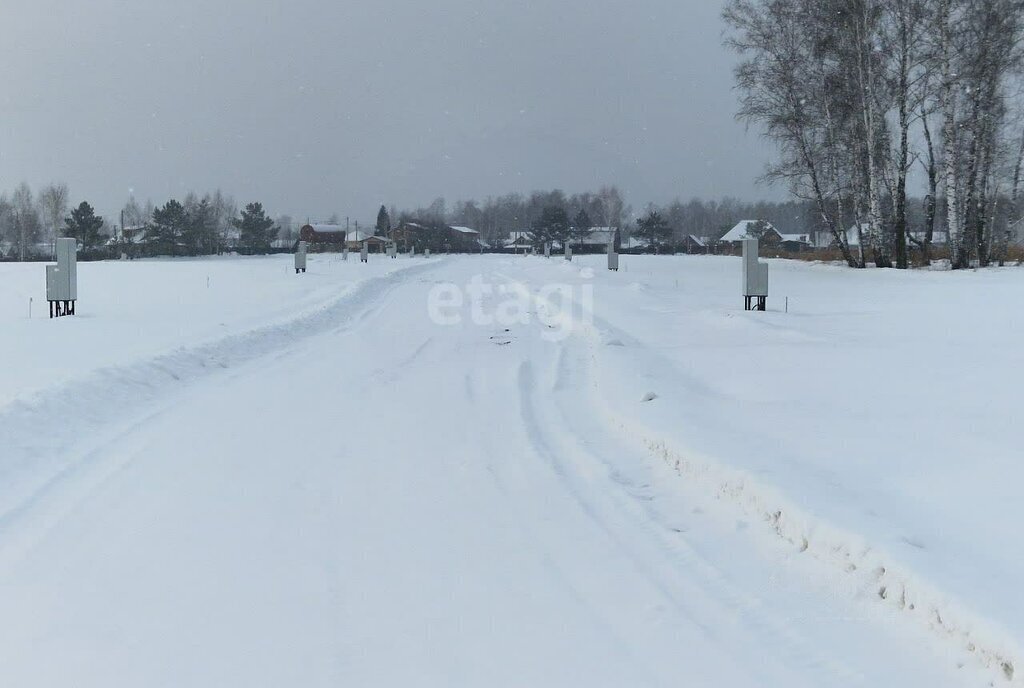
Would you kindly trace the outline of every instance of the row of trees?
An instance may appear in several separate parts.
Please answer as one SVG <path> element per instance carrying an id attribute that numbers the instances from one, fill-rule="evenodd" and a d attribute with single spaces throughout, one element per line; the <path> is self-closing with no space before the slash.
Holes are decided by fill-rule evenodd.
<path id="1" fill-rule="evenodd" d="M 22 183 L 11 193 L 0 193 L 0 253 L 5 257 L 26 258 L 34 256 L 43 251 L 43 247 L 52 246 L 54 238 L 61 236 L 68 210 L 70 194 L 65 184 L 49 184 L 35 193 L 27 183 Z"/>
<path id="2" fill-rule="evenodd" d="M 786 182 L 796 197 L 813 203 L 820 223 L 830 231 L 849 265 L 908 266 L 908 247 L 915 243 L 926 261 L 938 226 L 946 230 L 954 269 L 968 266 L 975 259 L 984 265 L 1004 257 L 1012 223 L 1021 217 L 1020 185 L 1024 143 L 1019 96 L 1024 0 L 730 0 L 723 15 L 731 31 L 726 41 L 743 57 L 735 73 L 741 99 L 740 118 L 759 126 L 780 149 L 780 159 L 768 169 L 767 178 Z M 919 230 L 910 235 L 912 216 L 907 181 L 916 165 L 928 185 Z M 851 224 L 863 229 L 857 249 L 849 247 L 844 229 Z"/>
<path id="3" fill-rule="evenodd" d="M 588 236 L 594 227 L 586 208 L 581 208 L 571 220 L 565 208 L 557 205 L 551 205 L 544 208 L 539 219 L 535 220 L 526 238 L 535 246 L 541 246 L 546 243 L 555 242 L 563 245 L 572 243 Z M 671 226 L 658 210 L 652 208 L 632 226 L 631 235 L 643 240 L 657 252 L 660 248 L 671 244 L 674 232 Z M 609 226 L 609 229 L 619 230 L 621 239 L 621 227 Z"/>
<path id="4" fill-rule="evenodd" d="M 21 183 L 12 194 L 0 194 L 0 257 L 21 260 L 52 256 L 55 239 L 59 237 L 72 237 L 78 239 L 87 250 L 93 250 L 105 240 L 103 218 L 97 216 L 92 206 L 84 201 L 69 211 L 69 190 L 65 184 L 49 184 L 35 194 L 27 183 Z"/>
<path id="5" fill-rule="evenodd" d="M 49 184 L 35 193 L 28 184 L 22 183 L 11 193 L 0 194 L 0 258 L 20 260 L 51 257 L 55 238 L 72 237 L 78 240 L 85 255 L 99 256 L 126 253 L 135 256 L 162 255 L 197 255 L 217 253 L 230 249 L 248 253 L 266 253 L 278 235 L 283 220 L 291 230 L 291 218 L 283 217 L 277 222 L 268 217 L 261 204 L 252 202 L 239 212 L 233 200 L 219 191 L 206 195 L 188 194 L 183 202 L 172 200 L 158 208 L 149 203 L 142 207 L 132 198 L 124 207 L 117 222 L 104 221 L 86 201 L 70 209 L 68 187 L 64 184 Z"/>
<path id="6" fill-rule="evenodd" d="M 540 231 L 557 240 L 562 236 L 569 237 L 577 219 L 586 218 L 588 225 L 624 228 L 630 224 L 632 211 L 617 187 L 611 186 L 595 191 L 567 195 L 562 190 L 536 191 L 527 195 L 515 193 L 479 200 L 462 200 L 449 208 L 444 198 L 437 198 L 429 207 L 400 211 L 392 207 L 389 212 L 390 218 L 400 222 L 413 219 L 471 227 L 479 231 L 484 241 L 493 246 L 502 246 L 513 232 L 528 233 Z M 543 220 L 546 211 L 550 216 Z M 550 215 L 557 210 L 557 217 Z"/>
<path id="7" fill-rule="evenodd" d="M 116 245 L 117 250 L 136 255 L 192 256 L 218 254 L 233 249 L 248 254 L 269 252 L 280 229 L 267 214 L 260 203 L 250 203 L 241 212 L 239 217 L 232 204 L 219 194 L 201 197 L 191 195 L 183 202 L 172 199 L 160 207 L 153 208 L 149 217 L 139 224 L 125 226 Z M 137 221 L 139 216 L 131 216 Z"/>
<path id="8" fill-rule="evenodd" d="M 530 241 L 536 246 L 540 246 L 546 243 L 555 242 L 564 245 L 587 236 L 594 226 L 586 209 L 581 207 L 571 220 L 565 207 L 558 205 L 550 205 L 543 208 L 540 217 L 533 222 L 527 234 Z"/>
<path id="9" fill-rule="evenodd" d="M 492 246 L 502 246 L 515 232 L 539 245 L 545 241 L 573 241 L 584 235 L 593 227 L 611 227 L 619 230 L 623 238 L 638 237 L 655 247 L 663 246 L 667 249 L 682 245 L 687 234 L 716 240 L 741 220 L 761 219 L 785 232 L 812 236 L 820 229 L 821 219 L 813 203 L 802 200 L 745 202 L 737 199 L 675 201 L 662 206 L 650 204 L 638 218 L 618 189 L 610 186 L 596 193 L 566 194 L 559 190 L 534 192 L 528 195 L 514 194 L 488 198 L 483 201 L 461 200 L 449 209 L 444 199 L 437 199 L 429 207 L 408 211 L 382 208 L 378 214 L 378 232 L 384 235 L 392 217 L 472 227 L 480 231 L 484 239 Z M 914 221 L 921 220 L 920 202 L 914 202 L 908 210 L 908 216 Z"/>

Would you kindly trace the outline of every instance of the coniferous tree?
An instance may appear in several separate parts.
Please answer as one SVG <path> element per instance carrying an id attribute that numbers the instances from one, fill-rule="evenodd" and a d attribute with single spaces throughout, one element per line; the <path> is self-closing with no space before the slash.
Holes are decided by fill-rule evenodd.
<path id="1" fill-rule="evenodd" d="M 661 215 L 661 214 L 652 209 L 645 217 L 637 221 L 637 227 L 635 233 L 640 237 L 646 240 L 657 252 L 660 244 L 668 240 L 671 236 L 671 228 Z"/>
<path id="2" fill-rule="evenodd" d="M 571 235 L 573 239 L 583 239 L 589 236 L 591 230 L 593 225 L 589 215 L 586 210 L 581 208 L 575 216 L 572 223 Z"/>
<path id="3" fill-rule="evenodd" d="M 191 198 L 185 207 L 185 222 L 182 234 L 182 241 L 186 253 L 190 255 L 197 255 L 212 254 L 216 252 L 217 238 L 214 211 L 208 198 L 199 199 Z"/>
<path id="4" fill-rule="evenodd" d="M 570 237 L 571 227 L 567 213 L 563 207 L 553 205 L 549 205 L 544 207 L 540 217 L 532 225 L 530 237 L 535 245 L 539 245 L 549 241 L 556 241 L 564 245 Z"/>
<path id="5" fill-rule="evenodd" d="M 276 226 L 274 222 L 266 213 L 261 203 L 255 202 L 247 205 L 241 214 L 241 218 L 233 220 L 234 226 L 240 230 L 240 246 L 245 252 L 250 253 L 264 254 L 270 251 L 272 242 L 276 239 L 280 228 Z"/>
<path id="6" fill-rule="evenodd" d="M 65 219 L 65 235 L 75 239 L 81 243 L 84 251 L 88 251 L 96 247 L 99 241 L 100 231 L 104 224 L 103 219 L 95 214 L 94 208 L 84 200 L 79 206 L 71 211 L 71 216 Z"/>
<path id="7" fill-rule="evenodd" d="M 154 209 L 151 220 L 147 228 L 147 255 L 178 255 L 182 253 L 183 245 L 183 240 L 188 222 L 187 212 L 182 204 L 176 200 L 171 199 L 164 206 Z"/>
<path id="8" fill-rule="evenodd" d="M 390 234 L 391 226 L 390 216 L 385 206 L 381 204 L 376 221 L 375 232 L 377 236 L 387 236 Z"/>

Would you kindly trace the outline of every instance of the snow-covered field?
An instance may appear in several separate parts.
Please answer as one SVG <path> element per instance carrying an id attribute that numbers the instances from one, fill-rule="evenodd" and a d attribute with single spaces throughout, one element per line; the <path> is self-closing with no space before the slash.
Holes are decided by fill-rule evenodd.
<path id="1" fill-rule="evenodd" d="M 51 686 L 395 685 L 622 686 L 976 686 L 1021 683 L 1024 672 L 1024 555 L 1015 535 L 1021 516 L 1016 418 L 1021 397 L 1024 271 L 1013 269 L 958 273 L 863 271 L 772 261 L 769 313 L 743 313 L 737 258 L 624 256 L 620 273 L 607 273 L 601 256 L 557 259 L 491 256 L 348 261 L 313 255 L 308 275 L 293 275 L 289 256 L 265 258 L 80 264 L 79 316 L 52 321 L 45 318 L 41 264 L 0 266 L 0 685 Z"/>

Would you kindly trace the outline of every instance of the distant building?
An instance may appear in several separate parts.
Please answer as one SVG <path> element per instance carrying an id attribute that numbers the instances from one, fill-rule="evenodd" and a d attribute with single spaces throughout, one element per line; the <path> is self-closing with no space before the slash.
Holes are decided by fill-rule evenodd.
<path id="1" fill-rule="evenodd" d="M 336 224 L 319 223 L 303 225 L 299 233 L 299 240 L 306 242 L 310 251 L 314 252 L 331 250 L 336 251 L 342 250 L 346 240 L 346 229 Z"/>
<path id="2" fill-rule="evenodd" d="M 516 250 L 527 250 L 533 247 L 532 235 L 530 231 L 524 230 L 518 230 L 509 233 L 500 247 L 501 248 Z"/>
<path id="3" fill-rule="evenodd" d="M 449 228 L 454 234 L 459 235 L 464 239 L 469 241 L 476 242 L 480 239 L 480 232 L 474 229 L 462 226 L 452 226 Z"/>
<path id="4" fill-rule="evenodd" d="M 620 243 L 620 251 L 625 252 L 640 253 L 648 249 L 650 243 L 645 239 L 634 236 L 628 236 L 630 237 L 623 238 Z"/>
<path id="5" fill-rule="evenodd" d="M 608 227 L 592 227 L 586 236 L 573 238 L 569 242 L 575 252 L 580 253 L 601 253 L 606 251 L 609 244 L 614 242 L 617 249 L 621 249 L 622 243 L 619 232 L 616 228 Z"/>
<path id="6" fill-rule="evenodd" d="M 703 254 L 708 253 L 708 248 L 709 242 L 707 238 L 703 237 L 698 237 L 692 234 L 688 234 L 683 239 L 682 243 L 683 251 L 688 254 Z"/>
<path id="7" fill-rule="evenodd" d="M 419 252 L 427 248 L 434 251 L 479 252 L 485 247 L 478 230 L 463 226 L 451 226 L 438 222 L 418 220 L 406 220 L 399 223 L 398 227 L 391 231 L 391 237 L 403 251 L 415 246 Z"/>
<path id="8" fill-rule="evenodd" d="M 384 252 L 388 239 L 384 237 L 358 230 L 349 230 L 345 244 L 348 250 L 355 252 L 361 250 L 364 243 L 370 253 L 380 253 Z"/>
<path id="9" fill-rule="evenodd" d="M 778 231 L 771 223 L 761 220 L 745 220 L 738 223 L 719 240 L 737 247 L 745 239 L 758 239 L 762 246 L 773 247 L 792 252 L 798 252 L 810 249 L 812 245 L 811 236 L 807 234 L 785 234 Z"/>

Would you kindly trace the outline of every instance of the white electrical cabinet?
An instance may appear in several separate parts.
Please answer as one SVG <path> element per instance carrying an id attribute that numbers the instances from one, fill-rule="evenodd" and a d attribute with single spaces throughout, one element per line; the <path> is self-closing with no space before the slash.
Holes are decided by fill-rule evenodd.
<path id="1" fill-rule="evenodd" d="M 768 296 L 768 264 L 759 262 L 759 248 L 757 239 L 747 239 L 742 241 L 743 259 L 743 296 Z"/>
<path id="2" fill-rule="evenodd" d="M 72 238 L 61 238 L 56 240 L 56 247 L 57 265 L 46 266 L 46 277 L 47 301 L 72 301 L 77 300 L 77 249 L 76 240 Z"/>
<path id="3" fill-rule="evenodd" d="M 743 279 L 743 295 L 745 299 L 745 310 L 766 310 L 766 298 L 768 294 L 768 264 L 759 261 L 758 239 L 746 239 L 742 241 Z"/>
<path id="4" fill-rule="evenodd" d="M 302 272 L 306 272 L 307 264 L 307 242 L 303 241 L 298 242 L 296 253 L 294 257 L 295 263 L 295 269 L 296 273 Z"/>
<path id="5" fill-rule="evenodd" d="M 57 259 L 57 265 L 48 265 L 45 270 L 46 276 L 46 298 L 50 305 L 50 317 L 74 315 L 77 298 L 77 241 L 73 238 L 58 238 L 55 243 L 55 251 Z"/>
<path id="6" fill-rule="evenodd" d="M 67 281 L 61 273 L 59 267 L 55 265 L 46 265 L 46 297 L 47 301 L 66 301 L 70 300 L 67 287 Z"/>

